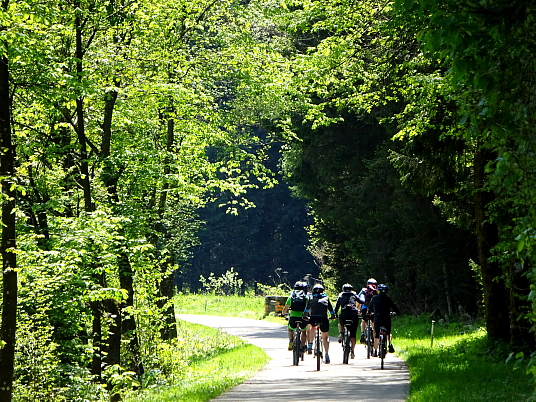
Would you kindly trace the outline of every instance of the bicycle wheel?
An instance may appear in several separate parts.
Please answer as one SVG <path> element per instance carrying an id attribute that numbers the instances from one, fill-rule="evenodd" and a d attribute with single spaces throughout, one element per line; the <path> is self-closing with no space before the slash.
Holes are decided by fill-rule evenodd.
<path id="1" fill-rule="evenodd" d="M 343 341 L 343 364 L 348 364 L 351 347 L 351 343 L 350 332 L 349 330 L 346 326 L 344 330 Z"/>
<path id="2" fill-rule="evenodd" d="M 386 329 L 383 327 L 380 328 L 379 343 L 378 351 L 381 361 L 381 369 L 385 368 L 384 367 L 384 359 L 386 355 Z"/>
<path id="3" fill-rule="evenodd" d="M 385 368 L 384 367 L 384 359 L 385 355 L 384 351 L 385 347 L 385 342 L 384 337 L 381 333 L 380 335 L 379 346 L 379 352 L 381 363 L 381 369 Z"/>
<path id="4" fill-rule="evenodd" d="M 317 364 L 317 371 L 320 371 L 320 367 L 322 358 L 322 342 L 321 337 L 320 330 L 318 327 L 315 339 L 315 345 Z"/>
<path id="5" fill-rule="evenodd" d="M 301 348 L 301 342 L 300 331 L 299 327 L 298 327 L 295 332 L 293 350 L 293 365 L 297 366 L 299 363 Z"/>
<path id="6" fill-rule="evenodd" d="M 372 328 L 369 322 L 369 324 L 366 329 L 366 341 L 367 355 L 367 359 L 370 359 L 370 357 L 372 353 L 374 340 L 373 337 L 373 333 Z"/>

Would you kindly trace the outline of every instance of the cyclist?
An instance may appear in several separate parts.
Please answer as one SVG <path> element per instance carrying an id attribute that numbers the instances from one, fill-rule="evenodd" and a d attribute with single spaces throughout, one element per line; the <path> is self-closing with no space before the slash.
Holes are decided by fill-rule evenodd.
<path id="1" fill-rule="evenodd" d="M 374 313 L 374 322 L 375 334 L 373 358 L 378 356 L 377 352 L 379 340 L 379 328 L 382 326 L 386 328 L 387 336 L 389 340 L 389 352 L 394 354 L 394 348 L 392 344 L 391 327 L 391 310 L 399 315 L 400 313 L 399 309 L 393 301 L 387 294 L 388 290 L 388 286 L 384 284 L 379 284 L 378 289 L 379 293 L 371 299 L 370 306 L 369 305 L 370 311 Z"/>
<path id="2" fill-rule="evenodd" d="M 373 296 L 377 294 L 377 281 L 373 278 L 369 278 L 366 287 L 362 288 L 358 296 L 361 312 L 363 319 L 361 323 L 361 332 L 360 343 L 364 343 L 365 339 L 365 330 L 367 325 L 366 318 L 369 313 L 368 306 Z"/>
<path id="3" fill-rule="evenodd" d="M 330 318 L 334 320 L 335 314 L 332 305 L 327 295 L 324 293 L 325 289 L 321 284 L 315 284 L 312 290 L 312 296 L 309 300 L 307 310 L 310 315 L 309 321 L 311 326 L 311 334 L 315 334 L 316 327 L 320 327 L 323 346 L 325 353 L 324 361 L 327 365 L 330 363 L 329 352 L 329 326 L 328 311 L 330 314 Z"/>
<path id="4" fill-rule="evenodd" d="M 304 312 L 307 308 L 308 298 L 306 291 L 307 285 L 303 282 L 299 281 L 294 284 L 294 289 L 289 297 L 288 297 L 281 315 L 285 315 L 288 311 L 290 309 L 289 321 L 287 330 L 289 341 L 288 351 L 292 351 L 293 347 L 293 338 L 296 327 L 296 321 L 300 320 L 301 322 L 300 326 L 302 331 L 302 344 L 305 349 L 306 340 L 307 340 L 305 333 L 308 326 L 308 321 L 304 316 Z"/>
<path id="5" fill-rule="evenodd" d="M 350 356 L 353 360 L 355 356 L 354 350 L 355 352 L 356 337 L 357 329 L 359 322 L 358 306 L 359 302 L 357 295 L 353 290 L 352 285 L 347 283 L 342 286 L 342 290 L 337 299 L 334 312 L 339 318 L 339 325 L 338 323 L 339 335 L 338 340 L 340 344 L 342 341 L 344 326 L 347 320 L 352 320 L 352 325 L 350 326 L 351 348 Z M 339 308 L 341 308 L 341 312 L 339 316 Z"/>

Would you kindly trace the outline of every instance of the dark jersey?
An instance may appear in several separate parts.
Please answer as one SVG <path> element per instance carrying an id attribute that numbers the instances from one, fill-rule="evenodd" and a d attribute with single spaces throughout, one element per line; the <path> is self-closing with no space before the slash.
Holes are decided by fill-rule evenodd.
<path id="1" fill-rule="evenodd" d="M 370 311 L 374 312 L 374 322 L 390 322 L 391 320 L 390 312 L 393 311 L 397 314 L 401 314 L 398 308 L 389 296 L 385 293 L 380 293 L 372 298 L 369 307 Z"/>
<path id="2" fill-rule="evenodd" d="M 311 316 L 322 317 L 327 317 L 328 310 L 332 314 L 334 314 L 333 308 L 329 299 L 326 294 L 313 294 L 309 301 L 308 309 Z"/>
<path id="3" fill-rule="evenodd" d="M 335 312 L 338 313 L 339 309 L 344 310 L 350 310 L 357 311 L 357 307 L 356 304 L 359 303 L 358 297 L 355 292 L 351 291 L 352 292 L 344 292 L 340 293 L 337 299 L 335 308 Z"/>

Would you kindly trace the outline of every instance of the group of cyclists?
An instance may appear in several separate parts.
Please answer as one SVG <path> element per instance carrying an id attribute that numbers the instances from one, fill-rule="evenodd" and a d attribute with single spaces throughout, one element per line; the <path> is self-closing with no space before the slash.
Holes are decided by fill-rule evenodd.
<path id="1" fill-rule="evenodd" d="M 282 314 L 286 315 L 289 311 L 288 333 L 289 341 L 288 351 L 293 350 L 293 334 L 297 327 L 296 322 L 300 322 L 300 327 L 305 335 L 301 337 L 302 341 L 302 347 L 307 349 L 307 354 L 312 354 L 313 341 L 317 327 L 320 327 L 324 352 L 324 363 L 329 364 L 329 320 L 339 318 L 338 324 L 339 334 L 338 341 L 342 343 L 342 335 L 345 323 L 351 321 L 350 327 L 351 347 L 350 357 L 354 360 L 358 326 L 361 330 L 360 343 L 365 343 L 365 329 L 369 318 L 375 328 L 386 327 L 389 344 L 388 351 L 394 353 L 391 331 L 391 313 L 400 314 L 398 307 L 388 295 L 388 287 L 384 284 L 378 284 L 374 278 L 370 278 L 358 294 L 350 284 L 344 284 L 333 308 L 322 284 L 315 284 L 310 292 L 308 282 L 299 281 L 295 283 L 294 288 L 283 309 Z M 378 331 L 374 330 L 374 346 L 373 357 L 378 357 Z"/>

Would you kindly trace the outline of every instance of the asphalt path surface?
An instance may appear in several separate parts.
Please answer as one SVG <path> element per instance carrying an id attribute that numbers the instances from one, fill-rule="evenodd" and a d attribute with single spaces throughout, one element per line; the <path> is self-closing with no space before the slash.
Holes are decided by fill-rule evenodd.
<path id="1" fill-rule="evenodd" d="M 325 402 L 338 401 L 388 401 L 393 402 L 406 401 L 409 393 L 409 373 L 404 362 L 393 354 L 388 354 L 384 362 L 384 369 L 380 369 L 380 359 L 374 358 L 367 359 L 365 347 L 361 345 L 356 346 L 355 359 L 351 359 L 348 364 L 342 364 L 342 348 L 335 338 L 331 337 L 329 354 L 331 363 L 321 365 L 320 371 L 316 371 L 316 361 L 312 355 L 305 355 L 305 359 L 296 366 L 292 366 L 292 352 L 287 350 L 288 340 L 286 327 L 275 323 L 239 318 L 179 314 L 179 319 L 220 329 L 225 332 L 242 338 L 248 342 L 263 349 L 272 360 L 254 376 L 245 382 L 233 388 L 213 401 L 272 401 L 276 402 L 285 401 L 321 401 Z"/>

